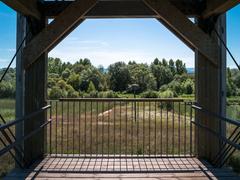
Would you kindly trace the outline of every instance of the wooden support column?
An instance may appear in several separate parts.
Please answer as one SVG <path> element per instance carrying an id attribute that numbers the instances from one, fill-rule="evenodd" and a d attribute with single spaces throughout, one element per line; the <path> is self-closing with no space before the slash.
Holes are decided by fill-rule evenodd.
<path id="1" fill-rule="evenodd" d="M 37 111 L 47 104 L 46 100 L 47 96 L 47 53 L 42 53 L 36 62 L 32 64 L 32 66 L 25 70 L 25 89 L 24 93 L 25 97 L 25 115 L 32 113 Z M 24 157 L 26 162 L 25 166 L 30 166 L 36 159 L 43 158 L 46 148 L 46 130 L 43 129 L 29 139 L 24 142 Z M 27 20 L 27 31 L 29 31 L 29 35 L 26 45 L 36 36 L 44 29 L 47 23 L 45 18 L 42 18 L 41 21 L 33 20 Z M 24 134 L 26 135 L 38 128 L 47 120 L 46 112 L 40 114 L 35 117 L 29 119 L 24 122 Z M 25 60 L 23 57 L 23 61 Z"/>
<path id="2" fill-rule="evenodd" d="M 211 32 L 211 38 L 217 42 L 217 47 L 212 49 L 218 49 L 218 51 L 214 52 L 216 57 L 218 57 L 216 60 L 219 66 L 215 66 L 211 63 L 200 53 L 197 50 L 195 54 L 196 56 L 196 60 L 195 64 L 196 68 L 196 100 L 199 105 L 207 109 L 212 112 L 225 116 L 226 110 L 226 51 L 217 38 L 215 32 Z M 210 162 L 214 160 L 214 158 L 220 149 L 221 148 L 219 139 L 214 136 L 210 133 L 200 128 L 196 129 L 198 141 L 196 141 L 197 143 L 198 156 L 201 158 L 207 158 Z M 225 136 L 225 127 L 224 123 L 220 123 L 218 119 L 213 118 L 212 116 L 208 116 L 202 113 L 196 112 L 196 121 L 221 134 Z M 226 40 L 226 16 L 222 15 L 218 20 L 215 25 L 216 29 L 221 36 L 223 40 Z M 204 20 L 199 19 L 197 23 L 200 28 L 204 30 L 208 28 L 209 24 Z"/>
<path id="3" fill-rule="evenodd" d="M 22 50 L 24 46 L 24 44 L 22 48 L 19 52 L 16 58 L 16 108 L 15 106 L 16 112 L 16 119 L 21 118 L 24 116 L 24 62 L 22 58 Z M 17 16 L 17 36 L 16 49 L 18 49 L 26 34 L 26 18 L 22 15 L 18 13 Z M 23 132 L 23 123 L 18 123 L 16 126 L 15 130 L 16 132 L 16 137 L 18 140 L 24 135 Z M 18 157 L 18 159 L 21 159 L 23 157 Z M 17 152 L 16 155 L 18 155 Z"/>

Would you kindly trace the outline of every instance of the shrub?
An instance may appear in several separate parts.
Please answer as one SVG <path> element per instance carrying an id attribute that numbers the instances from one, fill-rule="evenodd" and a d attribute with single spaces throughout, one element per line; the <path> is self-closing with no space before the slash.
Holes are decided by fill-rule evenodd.
<path id="1" fill-rule="evenodd" d="M 96 92 L 96 89 L 92 81 L 91 80 L 88 86 L 87 92 L 89 93 L 94 92 Z"/>
<path id="2" fill-rule="evenodd" d="M 84 97 L 87 98 L 98 98 L 98 92 L 96 91 L 91 91 L 91 92 L 87 94 L 86 93 Z"/>
<path id="3" fill-rule="evenodd" d="M 106 91 L 104 92 L 100 92 L 98 95 L 99 98 L 119 98 L 119 96 L 116 92 L 110 91 Z"/>
<path id="4" fill-rule="evenodd" d="M 15 87 L 10 83 L 12 82 L 9 82 L 3 81 L 1 85 L 0 86 L 0 98 L 13 98 L 15 95 Z"/>
<path id="5" fill-rule="evenodd" d="M 157 91 L 153 91 L 149 90 L 150 91 L 143 92 L 141 95 L 142 98 L 158 98 L 158 92 Z"/>
<path id="6" fill-rule="evenodd" d="M 231 156 L 230 161 L 229 159 L 229 164 L 233 169 L 234 171 L 240 173 L 240 154 L 238 153 L 235 155 Z"/>
<path id="7" fill-rule="evenodd" d="M 53 88 L 49 90 L 49 98 L 52 99 L 57 99 L 65 97 L 67 97 L 68 94 L 67 91 L 56 86 L 53 87 Z"/>
<path id="8" fill-rule="evenodd" d="M 172 91 L 168 89 L 169 90 L 164 91 L 159 93 L 159 97 L 164 98 L 173 98 L 174 96 L 174 95 L 173 91 Z"/>
<path id="9" fill-rule="evenodd" d="M 162 98 L 173 98 L 174 97 L 174 93 L 170 90 L 166 90 L 166 91 L 159 93 L 159 97 Z M 159 105 L 160 107 L 165 109 L 170 110 L 173 108 L 174 104 L 171 102 L 165 102 L 163 103 L 162 103 Z"/>

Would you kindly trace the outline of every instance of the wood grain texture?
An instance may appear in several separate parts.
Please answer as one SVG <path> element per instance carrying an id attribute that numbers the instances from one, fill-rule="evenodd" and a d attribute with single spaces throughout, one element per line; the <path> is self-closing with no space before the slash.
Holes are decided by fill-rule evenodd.
<path id="1" fill-rule="evenodd" d="M 53 47 L 55 43 L 62 39 L 65 35 L 67 33 L 72 30 L 74 26 L 80 22 L 85 14 L 95 5 L 97 1 L 95 0 L 89 0 L 87 1 L 83 0 L 80 0 L 73 2 L 53 21 L 34 38 L 25 48 L 23 54 L 25 62 L 25 68 L 29 67 L 30 65 L 36 61 L 38 57 L 40 57 L 43 53 L 48 51 L 50 49 L 49 48 Z"/>
<path id="2" fill-rule="evenodd" d="M 171 31 L 175 33 L 175 35 L 185 42 L 189 47 L 194 48 L 204 55 L 209 61 L 215 65 L 218 65 L 217 61 L 218 57 L 216 53 L 218 48 L 217 43 L 193 23 L 182 13 L 167 0 L 160 0 L 162 1 L 154 0 L 144 0 L 145 3 L 154 11 L 160 16 L 159 20 L 169 27 Z"/>

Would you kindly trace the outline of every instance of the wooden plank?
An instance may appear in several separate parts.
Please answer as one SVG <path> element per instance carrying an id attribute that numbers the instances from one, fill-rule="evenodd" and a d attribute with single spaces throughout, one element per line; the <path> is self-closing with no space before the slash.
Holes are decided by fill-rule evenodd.
<path id="1" fill-rule="evenodd" d="M 16 102 L 15 106 L 16 112 L 15 111 L 16 119 L 19 119 L 23 117 L 24 115 L 24 65 L 22 57 L 22 51 L 19 51 L 19 52 L 16 57 Z M 17 39 L 16 48 L 17 50 L 21 43 L 23 41 L 26 34 L 26 18 L 22 15 L 19 12 L 17 15 Z M 17 141 L 18 140 L 22 138 L 24 134 L 23 133 L 23 122 L 16 124 L 15 132 L 16 136 Z M 23 157 L 18 157 L 18 159 L 21 159 Z M 18 155 L 17 152 L 16 155 Z"/>
<path id="2" fill-rule="evenodd" d="M 3 4 L 4 3 L 19 13 L 21 13 L 23 15 L 27 16 L 31 16 L 35 18 L 39 19 L 41 18 L 41 14 L 39 10 L 38 9 L 37 0 L 2 0 Z"/>
<path id="3" fill-rule="evenodd" d="M 24 63 L 26 68 L 30 65 L 35 62 L 38 57 L 43 53 L 46 52 L 58 41 L 67 33 L 77 24 L 81 21 L 83 17 L 97 2 L 97 0 L 89 0 L 87 1 L 83 0 L 80 0 L 73 2 L 53 21 L 32 40 L 25 48 L 23 54 L 25 62 Z"/>
<path id="4" fill-rule="evenodd" d="M 157 18 L 158 16 L 157 14 L 147 7 L 146 6 L 143 2 L 138 0 L 134 0 L 126 1 L 127 0 L 119 1 L 113 0 L 110 0 L 106 1 L 100 1 L 86 14 L 84 18 Z M 45 1 L 43 7 L 45 16 L 49 18 L 54 18 L 60 14 L 71 2 L 67 1 Z M 200 5 L 198 2 L 178 0 L 171 0 L 176 7 L 187 16 L 193 16 L 198 15 L 201 11 Z"/>
<path id="5" fill-rule="evenodd" d="M 24 101 L 24 115 L 27 115 L 37 111 L 46 105 L 47 91 L 47 54 L 43 53 L 39 58 L 38 56 L 38 61 L 31 66 L 31 68 L 24 70 L 24 97 L 23 95 Z M 46 131 L 43 129 L 28 139 L 24 141 L 24 165 L 27 167 L 40 158 L 43 158 L 45 152 L 46 142 Z M 43 112 L 34 117 L 24 120 L 24 126 L 23 130 L 25 136 L 32 132 L 38 128 L 44 123 L 45 123 L 47 119 L 46 112 Z M 26 43 L 26 45 L 43 29 L 45 28 L 47 23 L 45 18 L 43 18 L 39 21 L 35 20 L 31 22 L 35 24 L 35 29 L 30 28 L 30 24 L 26 23 L 26 28 L 29 33 Z M 24 56 L 22 56 L 22 60 L 24 63 Z"/>
<path id="6" fill-rule="evenodd" d="M 7 178 L 43 178 L 59 179 L 60 178 L 69 178 L 104 179 L 160 179 L 158 178 L 165 179 L 215 179 L 219 178 L 226 179 L 238 179 L 238 176 L 229 169 L 217 169 L 210 167 L 205 167 L 204 164 L 195 158 L 156 158 L 152 158 L 150 163 L 149 161 L 145 164 L 147 158 L 140 158 L 135 161 L 139 162 L 140 166 L 135 166 L 136 171 L 141 169 L 143 171 L 136 173 L 130 172 L 124 173 L 123 169 L 127 167 L 126 166 L 126 159 L 122 159 L 121 164 L 119 158 L 115 159 L 114 165 L 115 173 L 114 170 L 109 173 L 90 173 L 85 171 L 85 168 L 81 169 L 81 167 L 91 167 L 94 163 L 94 170 L 98 170 L 99 167 L 102 166 L 101 159 L 75 158 L 76 159 L 68 158 L 46 158 L 39 164 L 37 164 L 28 170 L 17 171 L 17 170 L 14 171 L 7 176 Z M 169 169 L 166 171 L 152 173 L 147 171 L 153 166 L 157 169 L 160 166 L 155 162 L 176 162 L 176 166 L 184 164 L 184 165 L 178 173 Z M 186 171 L 190 160 L 192 166 L 198 167 L 195 171 Z M 56 173 L 51 172 L 51 165 L 58 172 Z M 117 167 L 119 168 L 121 165 L 122 171 L 116 172 Z M 130 157 L 127 161 L 130 162 L 133 160 Z M 203 168 L 202 169 L 197 166 L 200 164 Z M 70 172 L 75 168 L 77 170 L 74 172 Z M 147 165 L 149 169 L 143 169 Z M 63 167 L 58 170 L 58 166 Z M 183 163 L 187 161 L 187 164 Z M 89 164 L 89 159 L 91 161 Z"/>
<path id="7" fill-rule="evenodd" d="M 207 1 L 207 6 L 205 10 L 202 14 L 203 19 L 204 18 L 208 18 L 212 16 L 222 14 L 239 4 L 240 4 L 240 0 L 210 0 L 212 1 Z"/>
<path id="8" fill-rule="evenodd" d="M 226 49 L 222 46 L 217 46 L 218 50 L 215 54 L 221 54 L 217 60 L 220 66 L 217 68 L 207 61 L 206 57 L 205 57 L 198 52 L 196 52 L 196 62 L 195 64 L 196 68 L 195 72 L 196 90 L 196 100 L 199 105 L 207 109 L 211 112 L 221 115 L 225 115 L 226 91 Z M 198 157 L 202 158 L 206 158 L 210 161 L 213 161 L 216 155 L 220 149 L 219 139 L 201 128 L 197 129 L 196 126 L 195 133 L 197 131 L 199 139 L 195 142 L 199 144 L 197 147 Z M 198 122 L 212 130 L 216 132 L 222 133 L 223 137 L 225 135 L 226 127 L 224 123 L 221 124 L 221 122 L 213 117 L 203 113 L 196 111 L 195 118 Z M 216 29 L 220 35 L 223 40 L 226 40 L 226 19 L 225 15 L 221 15 L 215 25 Z M 201 28 L 207 28 L 205 20 L 201 19 L 198 20 L 197 25 Z M 216 38 L 214 32 L 211 38 Z"/>
<path id="9" fill-rule="evenodd" d="M 155 0 L 144 0 L 145 3 L 154 11 L 159 15 L 161 21 L 168 25 L 173 32 L 175 32 L 175 35 L 181 39 L 183 39 L 185 43 L 187 43 L 188 46 L 193 47 L 206 57 L 209 61 L 215 65 L 217 65 L 217 59 L 218 57 L 215 52 L 217 51 L 217 44 L 214 40 L 210 38 L 210 36 L 205 33 L 199 28 L 196 26 L 182 13 L 167 0 L 163 0 L 159 1 Z"/>
<path id="10" fill-rule="evenodd" d="M 96 6 L 91 9 L 84 17 L 84 19 L 87 18 L 126 18 L 124 17 L 133 18 L 153 18 L 157 16 L 152 10 L 145 6 L 145 4 L 141 1 L 101 1 L 96 4 Z M 56 3 L 50 2 L 45 2 L 44 8 L 45 14 L 48 17 L 53 18 L 63 11 L 69 4 L 69 2 L 60 2 Z"/>

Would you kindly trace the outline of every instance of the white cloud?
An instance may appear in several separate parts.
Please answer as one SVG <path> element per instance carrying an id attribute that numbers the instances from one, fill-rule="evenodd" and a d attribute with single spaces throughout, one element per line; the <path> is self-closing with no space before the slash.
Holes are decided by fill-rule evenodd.
<path id="1" fill-rule="evenodd" d="M 72 48 L 66 47 L 68 48 L 57 48 L 50 52 L 49 56 L 54 57 L 58 57 L 65 61 L 75 62 L 81 58 L 89 58 L 95 66 L 102 65 L 106 67 L 115 62 L 119 61 L 123 61 L 127 63 L 128 61 L 133 60 L 134 60 L 139 63 L 150 63 L 157 57 L 160 59 L 164 58 L 167 59 L 182 59 L 186 63 L 187 67 L 194 67 L 194 63 L 193 54 L 186 54 L 185 56 L 181 56 L 161 54 L 156 55 L 149 52 L 140 51 L 134 50 L 123 50 L 101 49 L 96 49 L 92 47 L 85 48 L 71 47 Z"/>
<path id="2" fill-rule="evenodd" d="M 0 51 L 5 52 L 16 52 L 16 49 L 14 48 L 0 48 Z"/>

